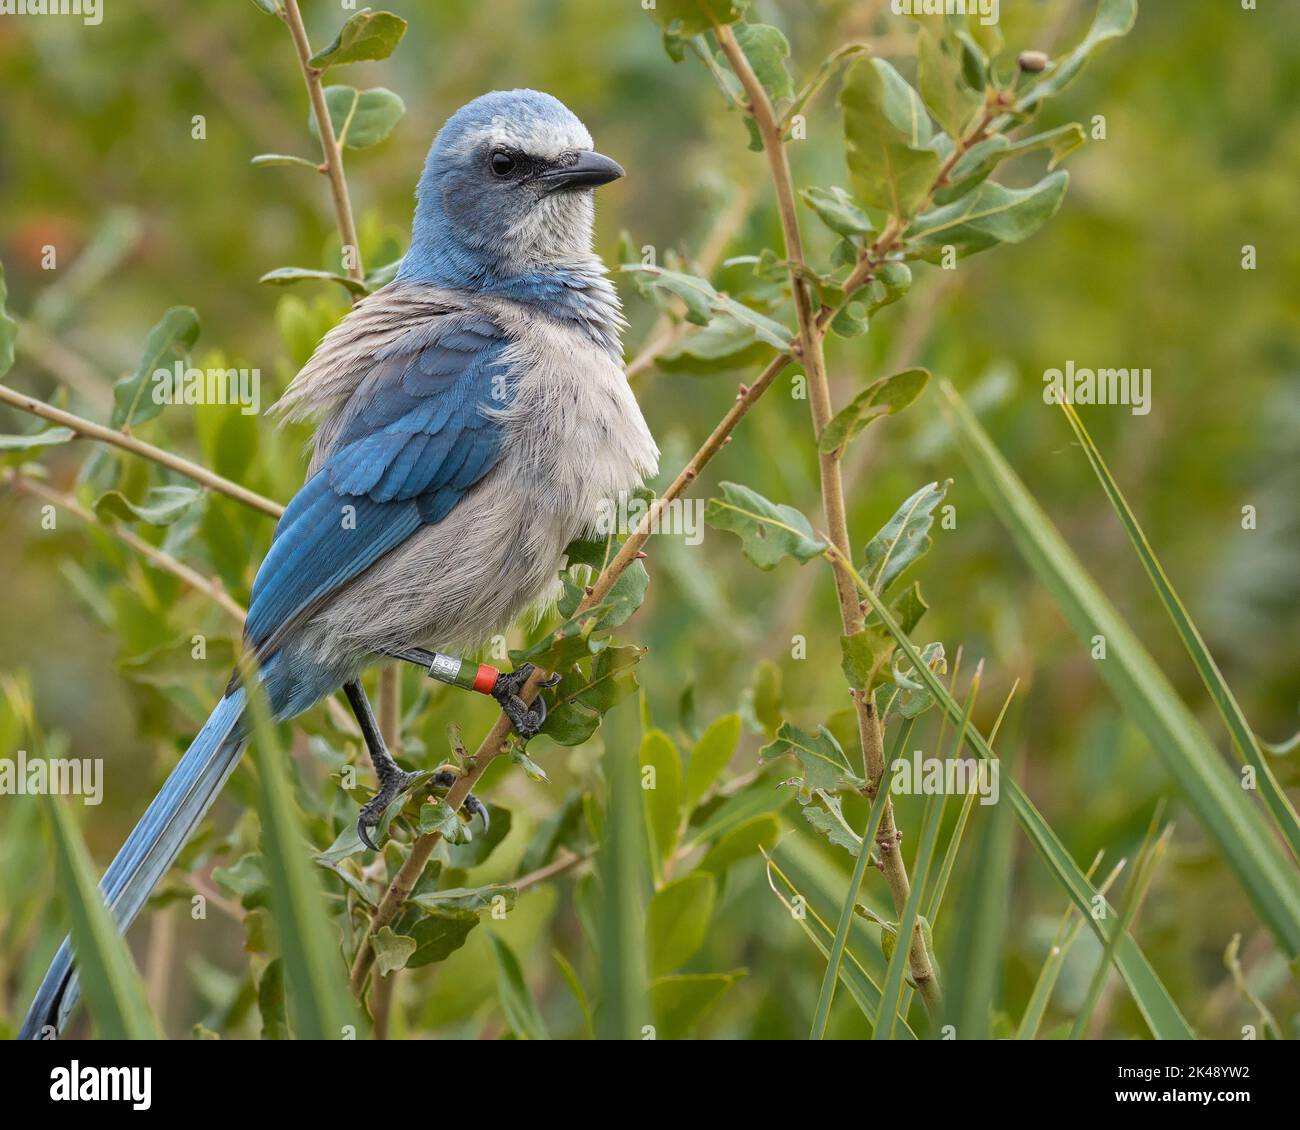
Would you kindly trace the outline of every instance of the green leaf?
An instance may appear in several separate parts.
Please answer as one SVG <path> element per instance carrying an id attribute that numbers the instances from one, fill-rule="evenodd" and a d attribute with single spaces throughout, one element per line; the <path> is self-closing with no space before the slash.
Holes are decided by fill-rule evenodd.
<path id="1" fill-rule="evenodd" d="M 517 893 L 514 888 L 506 885 L 491 884 L 476 888 L 454 888 L 413 894 L 408 900 L 427 912 L 439 914 L 464 914 L 492 910 L 504 913 L 513 908 Z"/>
<path id="2" fill-rule="evenodd" d="M 864 573 L 877 592 L 884 593 L 897 577 L 930 549 L 932 543 L 928 533 L 933 526 L 934 511 L 944 497 L 952 479 L 942 483 L 932 482 L 921 488 L 906 500 L 884 526 L 877 532 L 866 546 Z"/>
<path id="3" fill-rule="evenodd" d="M 625 263 L 619 268 L 622 272 L 644 277 L 644 283 L 653 289 L 664 291 L 682 300 L 686 307 L 686 320 L 701 326 L 707 326 L 712 314 L 725 314 L 748 327 L 758 339 L 782 351 L 788 350 L 793 342 L 792 334 L 785 326 L 725 294 L 718 292 L 706 279 L 656 266 L 638 263 Z"/>
<path id="4" fill-rule="evenodd" d="M 984 181 L 1003 161 L 1042 149 L 1049 153 L 1048 171 L 1054 170 L 1066 156 L 1086 143 L 1087 137 L 1083 127 L 1077 123 L 1071 123 L 1013 141 L 1004 134 L 999 133 L 971 147 L 955 164 L 949 178 L 949 183 L 936 193 L 935 199 L 938 204 L 946 204 L 963 197 L 979 183 Z"/>
<path id="5" fill-rule="evenodd" d="M 648 9 L 650 16 L 663 28 L 678 38 L 690 38 L 712 29 L 715 23 L 723 25 L 733 23 L 741 19 L 750 0 L 656 0 L 655 5 Z"/>
<path id="6" fill-rule="evenodd" d="M 411 930 L 411 937 L 416 941 L 416 949 L 406 961 L 405 968 L 416 968 L 443 961 L 463 946 L 469 933 L 478 925 L 480 920 L 477 913 L 432 913 L 420 919 Z"/>
<path id="7" fill-rule="evenodd" d="M 415 938 L 394 933 L 390 927 L 384 926 L 373 937 L 371 942 L 375 955 L 375 967 L 378 975 L 383 976 L 405 967 L 409 959 L 417 950 L 417 942 Z"/>
<path id="8" fill-rule="evenodd" d="M 894 648 L 892 640 L 883 632 L 868 630 L 840 637 L 841 657 L 841 667 L 847 681 L 852 688 L 866 690 L 875 684 L 878 673 L 887 665 Z"/>
<path id="9" fill-rule="evenodd" d="M 4 376 L 13 365 L 15 341 L 17 336 L 17 322 L 7 313 L 7 289 L 3 263 L 0 261 L 0 379 Z"/>
<path id="10" fill-rule="evenodd" d="M 771 344 L 760 338 L 754 327 L 726 313 L 710 317 L 708 324 L 698 331 L 687 334 L 669 349 L 655 357 L 655 366 L 664 372 L 707 373 L 749 368 L 771 355 Z"/>
<path id="11" fill-rule="evenodd" d="M 697 871 L 668 883 L 658 890 L 649 901 L 646 914 L 647 951 L 651 978 L 674 970 L 685 964 L 699 949 L 707 938 L 717 892 L 716 882 L 713 875 Z"/>
<path id="12" fill-rule="evenodd" d="M 1019 243 L 1038 231 L 1058 210 L 1068 186 L 1068 173 L 1057 171 L 1046 176 L 1034 186 L 1023 190 L 1011 189 L 987 180 L 965 196 L 934 209 L 917 218 L 908 231 L 905 247 L 909 257 L 938 262 L 947 246 L 954 246 L 959 256 L 967 256 L 1001 243 Z"/>
<path id="13" fill-rule="evenodd" d="M 0 435 L 0 453 L 25 452 L 49 446 L 63 444 L 73 439 L 76 435 L 71 429 L 64 427 L 54 427 L 30 434 Z"/>
<path id="14" fill-rule="evenodd" d="M 197 314 L 193 308 L 179 306 L 170 308 L 148 334 L 141 357 L 133 374 L 118 381 L 114 387 L 114 405 L 111 416 L 111 427 L 122 428 L 154 418 L 161 413 L 163 404 L 152 395 L 157 387 L 153 379 L 154 372 L 170 360 L 183 359 L 198 337 L 200 328 Z"/>
<path id="15" fill-rule="evenodd" d="M 869 234 L 874 231 L 874 226 L 869 216 L 856 203 L 848 192 L 836 185 L 826 189 L 814 187 L 800 190 L 800 198 L 814 211 L 825 226 L 835 233 L 849 238 Z"/>
<path id="16" fill-rule="evenodd" d="M 918 83 L 921 97 L 939 125 L 953 138 L 962 137 L 976 110 L 983 104 L 983 80 L 978 81 L 973 89 L 970 79 L 976 77 L 971 66 L 965 63 L 971 51 L 953 35 L 936 37 L 925 27 L 920 27 L 917 38 Z"/>
<path id="17" fill-rule="evenodd" d="M 987 496 L 1022 552 L 1086 647 L 1099 635 L 1106 641 L 1106 658 L 1097 661 L 1098 671 L 1130 719 L 1143 731 L 1201 823 L 1289 958 L 1300 952 L 1300 884 L 1264 820 L 1220 758 L 1209 739 L 1136 636 L 1090 576 L 953 389 L 945 382 L 942 388 L 962 451 Z"/>
<path id="18" fill-rule="evenodd" d="M 871 423 L 881 417 L 895 414 L 913 402 L 925 388 L 930 376 L 928 370 L 921 368 L 911 368 L 877 380 L 860 393 L 827 423 L 819 438 L 818 449 L 824 453 L 840 452 Z"/>
<path id="19" fill-rule="evenodd" d="M 213 869 L 212 877 L 219 887 L 237 897 L 244 908 L 249 910 L 269 905 L 270 884 L 266 873 L 265 862 L 261 853 L 247 853 L 229 867 L 217 867 Z"/>
<path id="20" fill-rule="evenodd" d="M 1257 786 L 1296 858 L 1300 859 L 1300 820 L 1267 761 L 1249 722 L 1223 676 L 1200 633 L 1171 583 L 1131 508 L 1073 406 L 1061 400 L 1061 406 L 1074 433 L 1085 453 L 1163 605 L 1211 697 L 1240 756 L 1256 770 Z"/>
<path id="21" fill-rule="evenodd" d="M 682 797 L 683 789 L 681 759 L 674 743 L 662 730 L 651 730 L 644 735 L 640 748 L 641 783 L 646 817 L 660 861 L 666 860 L 675 847 L 682 816 Z"/>
<path id="22" fill-rule="evenodd" d="M 116 519 L 127 521 L 142 521 L 154 527 L 170 526 L 184 516 L 203 496 L 203 491 L 198 488 L 176 485 L 151 488 L 142 503 L 134 503 L 117 491 L 108 491 L 94 502 L 94 511 L 101 520 Z"/>
<path id="23" fill-rule="evenodd" d="M 711 873 L 720 876 L 732 865 L 754 857 L 762 850 L 772 847 L 776 843 L 781 831 L 781 823 L 776 815 L 769 813 L 751 818 L 723 833 L 710 848 L 697 866 L 697 871 Z"/>
<path id="24" fill-rule="evenodd" d="M 1057 95 L 1079 74 L 1092 51 L 1103 42 L 1126 35 L 1134 25 L 1137 14 L 1137 0 L 1099 0 L 1094 20 L 1083 40 L 1068 54 L 1055 62 L 1021 97 L 1016 105 L 1017 112 L 1032 112 L 1047 98 Z"/>
<path id="25" fill-rule="evenodd" d="M 275 15 L 279 13 L 278 0 L 251 0 L 255 7 L 267 14 Z"/>
<path id="26" fill-rule="evenodd" d="M 328 911 L 319 877 L 302 846 L 307 838 L 295 808 L 288 765 L 256 680 L 243 681 L 248 695 L 248 712 L 252 721 L 251 754 L 258 771 L 258 811 L 260 820 L 262 855 L 270 882 L 271 904 L 281 945 L 289 1009 L 296 1038 L 341 1040 L 349 1028 L 355 1033 L 359 1022 L 338 940 L 337 929 Z"/>
<path id="27" fill-rule="evenodd" d="M 741 719 L 739 714 L 733 713 L 719 718 L 709 725 L 694 746 L 687 766 L 684 805 L 685 811 L 689 813 L 695 808 L 726 766 L 734 753 L 741 733 Z"/>
<path id="28" fill-rule="evenodd" d="M 588 740 L 600 725 L 603 717 L 612 707 L 634 693 L 638 688 L 634 667 L 644 654 L 644 649 L 633 646 L 605 647 L 590 663 L 589 673 L 584 673 L 581 667 L 575 666 L 562 673 L 561 681 L 555 689 L 555 704 L 549 711 L 542 733 L 560 745 L 578 745 Z"/>
<path id="29" fill-rule="evenodd" d="M 769 98 L 775 106 L 794 97 L 794 87 L 785 62 L 790 57 L 790 45 L 784 34 L 776 27 L 765 24 L 739 23 L 734 30 L 735 39 Z"/>
<path id="30" fill-rule="evenodd" d="M 269 271 L 259 278 L 259 283 L 270 285 L 284 286 L 303 281 L 325 281 L 332 282 L 344 287 L 354 297 L 362 297 L 369 293 L 368 287 L 364 282 L 339 273 L 299 267 L 280 267 Z"/>
<path id="31" fill-rule="evenodd" d="M 539 1009 L 527 987 L 518 959 L 506 943 L 494 933 L 488 933 L 498 971 L 497 983 L 499 999 L 511 1030 L 519 1039 L 548 1040 L 549 1035 Z"/>
<path id="32" fill-rule="evenodd" d="M 314 171 L 319 171 L 318 163 L 305 158 L 292 155 L 267 153 L 258 155 L 252 158 L 250 163 L 256 167 L 287 166 L 294 166 L 305 167 Z"/>
<path id="33" fill-rule="evenodd" d="M 818 795 L 826 807 L 810 804 L 803 806 L 802 811 L 803 818 L 830 842 L 847 850 L 851 856 L 857 857 L 861 849 L 862 841 L 861 837 L 849 827 L 843 815 L 841 802 L 839 797 L 818 791 Z"/>
<path id="34" fill-rule="evenodd" d="M 401 98 L 386 88 L 378 87 L 359 92 L 351 86 L 335 85 L 324 88 L 324 94 L 336 139 L 340 145 L 355 149 L 367 148 L 385 140 L 405 113 L 405 107 Z M 309 119 L 309 127 L 313 135 L 319 137 L 314 116 Z"/>
<path id="35" fill-rule="evenodd" d="M 704 1017 L 717 1003 L 729 987 L 745 975 L 744 969 L 728 973 L 690 974 L 677 974 L 656 978 L 649 986 L 650 999 L 656 1023 L 656 1038 L 661 1039 L 683 1039 L 688 1037 Z"/>
<path id="36" fill-rule="evenodd" d="M 41 799 L 54 836 L 56 870 L 60 894 L 68 920 L 79 982 L 100 1039 L 161 1039 L 161 1029 L 151 1013 L 140 976 L 101 893 L 83 839 L 61 800 L 47 793 Z"/>
<path id="37" fill-rule="evenodd" d="M 744 555 L 760 569 L 769 570 L 787 556 L 791 556 L 803 564 L 824 553 L 826 545 L 816 538 L 806 517 L 794 508 L 773 503 L 749 488 L 735 483 L 723 482 L 718 484 L 723 496 L 708 499 L 705 515 L 706 522 L 716 528 L 731 531 L 741 538 Z"/>
<path id="38" fill-rule="evenodd" d="M 509 809 L 490 803 L 485 803 L 490 820 L 487 833 L 477 833 L 470 842 L 455 844 L 449 847 L 447 867 L 465 869 L 483 865 L 509 833 L 512 825 L 512 815 Z M 478 827 L 477 821 L 473 827 Z"/>
<path id="39" fill-rule="evenodd" d="M 407 21 L 388 11 L 373 12 L 367 8 L 357 12 L 348 19 L 331 44 L 315 54 L 310 60 L 310 66 L 322 70 L 328 67 L 369 60 L 381 60 L 391 55 L 406 31 Z"/>
<path id="40" fill-rule="evenodd" d="M 860 59 L 849 69 L 840 98 L 843 110 L 848 164 L 856 197 L 869 207 L 883 209 L 900 218 L 909 218 L 927 196 L 937 176 L 941 158 L 929 145 L 932 127 L 920 98 L 891 65 L 881 59 Z"/>
<path id="41" fill-rule="evenodd" d="M 834 792 L 845 787 L 859 789 L 866 783 L 854 771 L 840 745 L 825 726 L 820 726 L 814 735 L 787 722 L 781 725 L 774 740 L 760 750 L 760 759 L 766 762 L 785 755 L 792 755 L 799 761 L 805 786 L 809 789 L 822 789 L 828 792 Z"/>

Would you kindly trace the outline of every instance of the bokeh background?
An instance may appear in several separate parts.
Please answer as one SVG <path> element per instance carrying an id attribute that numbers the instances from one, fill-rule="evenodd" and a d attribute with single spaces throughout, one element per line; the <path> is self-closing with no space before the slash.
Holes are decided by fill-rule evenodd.
<path id="1" fill-rule="evenodd" d="M 1085 408 L 1085 418 L 1259 734 L 1278 742 L 1297 728 L 1300 450 L 1296 190 L 1300 156 L 1300 7 L 1145 0 L 1134 33 L 1103 48 L 1040 124 L 1105 117 L 1105 136 L 1070 157 L 1071 187 L 1061 212 L 1036 237 L 944 271 L 922 266 L 907 300 L 879 314 L 866 338 L 829 346 L 837 403 L 878 374 L 918 362 L 951 379 L 1224 750 L 1224 732 L 1062 417 L 1042 400 L 1042 371 L 1066 363 L 1152 368 L 1152 413 Z M 279 265 L 327 266 L 338 247 L 325 182 L 305 169 L 251 167 L 257 152 L 315 154 L 301 80 L 285 28 L 249 4 L 106 0 L 104 22 L 0 18 L 0 254 L 21 336 L 8 384 L 103 420 L 112 381 L 135 366 L 146 332 L 170 305 L 193 305 L 203 321 L 195 361 L 260 367 L 269 403 L 347 304 L 336 286 L 260 287 L 258 276 Z M 931 607 L 920 635 L 985 666 L 977 719 L 987 729 L 1015 679 L 1021 681 L 999 741 L 1005 761 L 1077 860 L 1132 858 L 1160 796 L 1177 828 L 1135 933 L 1191 1022 L 1205 1034 L 1232 1038 L 1256 1018 L 1224 969 L 1223 948 L 1240 932 L 1245 973 L 1292 1033 L 1298 999 L 1284 962 L 1139 733 L 1123 719 L 1085 652 L 1015 551 L 950 442 L 933 392 L 897 420 L 870 430 L 847 462 L 851 531 L 859 546 L 922 483 L 951 477 L 958 518 L 916 570 Z M 394 259 L 406 245 L 414 183 L 433 133 L 457 106 L 488 89 L 530 85 L 561 97 L 630 174 L 598 197 L 598 250 L 613 263 L 619 239 L 714 262 L 780 245 L 766 169 L 698 61 L 672 64 L 636 0 L 385 0 L 411 26 L 392 59 L 353 66 L 341 81 L 395 90 L 408 112 L 386 143 L 348 156 L 348 178 L 368 266 Z M 74 809 L 96 862 L 106 863 L 221 690 L 233 631 L 221 611 L 70 514 L 45 531 L 33 499 L 0 488 L 0 672 L 31 698 L 48 741 L 107 763 L 103 806 Z M 752 772 L 764 738 L 747 705 L 759 663 L 776 665 L 787 716 L 811 727 L 845 709 L 833 588 L 821 565 L 754 571 L 729 535 L 710 532 L 698 548 L 663 537 L 650 544 L 651 596 L 625 634 L 651 649 L 640 670 L 649 717 L 681 740 L 707 720 L 739 708 L 748 720 L 731 772 Z M 806 1033 L 824 963 L 771 893 L 757 856 L 731 869 L 699 968 L 749 970 L 698 1027 L 702 1037 L 785 1037 Z M 202 1021 L 233 1037 L 259 1031 L 240 925 L 219 914 L 196 923 L 173 901 L 146 914 L 130 937 L 172 1035 Z M 0 1029 L 13 1029 L 63 927 L 41 824 L 31 799 L 0 799 Z M 284 502 L 302 479 L 302 436 L 226 409 L 167 412 L 139 433 Z M 751 415 L 699 488 L 732 478 L 816 517 L 819 495 L 806 404 L 775 388 Z M 595 968 L 566 879 L 530 888 L 503 927 L 554 1032 L 576 1032 L 578 1016 L 550 953 L 560 948 L 584 977 Z M 911 73 L 909 23 L 873 0 L 756 0 L 755 13 L 788 33 L 797 82 L 840 43 L 864 41 Z M 502 1030 L 493 967 L 481 929 L 459 953 L 403 983 L 400 1033 L 493 1034 Z M 1019 832 L 1010 853 L 997 1008 L 1017 1021 L 1065 901 Z M 599 774 L 600 737 L 576 751 L 535 743 L 551 785 L 494 766 L 485 792 L 514 811 L 511 834 L 474 881 L 514 876 L 533 828 Z M 748 374 L 672 375 L 647 368 L 635 385 L 671 475 L 712 428 Z M 271 521 L 217 497 L 168 544 L 241 601 L 271 534 Z M 778 857 L 824 914 L 835 914 L 852 860 L 808 830 L 790 802 Z M 1085 0 L 1002 0 L 1002 31 L 1015 49 L 1068 47 L 1091 17 Z M 76 444 L 42 453 L 53 486 L 66 491 L 141 488 L 141 465 Z M 491 722 L 490 703 L 436 692 L 409 721 L 409 758 L 440 760 L 449 720 L 475 741 Z M 799 185 L 847 184 L 833 87 L 809 109 L 807 140 L 791 147 Z M 244 769 L 214 811 L 197 865 L 230 864 L 252 836 Z M 1068 960 L 1046 1030 L 1067 1019 L 1085 992 L 1099 948 L 1086 931 Z M 1110 985 L 1092 1032 L 1135 1037 L 1145 1029 L 1119 983 Z M 635 355 L 658 313 L 621 280 Z M 340 19 L 338 5 L 310 0 L 303 5 L 313 44 L 326 44 Z M 197 632 L 211 637 L 213 660 L 196 670 L 183 643 Z M 862 1017 L 841 1001 L 831 1033 L 859 1035 Z M 938 925 L 939 961 L 958 955 L 964 940 Z M 812 253 L 824 262 L 830 241 L 804 213 Z M 977 880 L 978 855 L 965 853 L 955 889 Z M 34 422 L 3 409 L 0 432 L 31 431 Z M 8 757 L 19 739 L 11 705 L 0 730 Z M 1300 778 L 1294 754 L 1275 763 L 1293 794 Z M 888 892 L 872 872 L 864 895 L 883 910 Z M 742 286 L 748 266 L 719 269 L 719 285 Z M 301 738 L 304 790 L 321 784 Z M 920 805 L 903 800 L 898 821 L 915 832 Z M 41 248 L 53 244 L 59 269 L 42 270 Z M 1244 244 L 1257 247 L 1258 269 L 1242 270 Z M 1241 528 L 1244 505 L 1258 509 L 1258 529 Z M 794 634 L 807 637 L 807 658 L 791 658 Z"/>

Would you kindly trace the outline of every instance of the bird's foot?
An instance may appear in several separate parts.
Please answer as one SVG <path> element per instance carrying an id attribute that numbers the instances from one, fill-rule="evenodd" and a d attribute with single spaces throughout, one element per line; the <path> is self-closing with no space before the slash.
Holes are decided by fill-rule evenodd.
<path id="1" fill-rule="evenodd" d="M 490 827 L 490 819 L 486 808 L 479 799 L 471 793 L 465 796 L 460 807 L 460 816 L 466 823 L 476 815 L 481 819 L 485 835 Z M 435 773 L 430 779 L 430 784 L 436 788 L 445 789 L 450 789 L 459 778 L 460 774 L 450 769 L 444 769 Z"/>
<path id="2" fill-rule="evenodd" d="M 547 711 L 545 702 L 539 695 L 531 705 L 524 702 L 519 693 L 536 668 L 529 662 L 511 672 L 499 674 L 491 694 L 508 718 L 521 740 L 525 744 L 539 732 L 546 719 Z M 553 675 L 539 685 L 543 687 L 552 687 L 560 681 L 560 675 Z"/>
<path id="3" fill-rule="evenodd" d="M 377 828 L 388 806 L 400 795 L 412 786 L 422 775 L 418 773 L 408 773 L 399 769 L 394 764 L 391 770 L 380 779 L 380 788 L 374 797 L 361 808 L 357 824 L 357 833 L 362 842 L 372 850 L 380 850 L 371 838 L 368 829 Z"/>

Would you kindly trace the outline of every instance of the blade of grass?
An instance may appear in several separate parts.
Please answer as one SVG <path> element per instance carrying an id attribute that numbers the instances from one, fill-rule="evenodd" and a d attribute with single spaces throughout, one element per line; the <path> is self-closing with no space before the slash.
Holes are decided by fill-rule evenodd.
<path id="1" fill-rule="evenodd" d="M 926 881 L 941 827 L 947 796 L 942 792 L 928 797 L 914 864 L 911 889 L 899 925 L 894 951 L 890 958 L 881 995 L 880 1017 L 873 1031 L 872 1040 L 892 1039 L 902 995 L 903 981 L 908 964 L 913 935 L 917 928 L 922 891 Z"/>
<path id="2" fill-rule="evenodd" d="M 1049 825 L 1015 782 L 1006 776 L 1000 786 L 1011 803 L 1014 814 L 1032 843 L 1105 945 L 1113 931 L 1109 915 L 1102 919 L 1091 918 L 1092 898 L 1097 894 Z M 1195 1039 L 1195 1035 L 1146 957 L 1130 936 L 1123 936 L 1116 950 L 1115 960 L 1141 1014 L 1155 1037 L 1163 1039 Z M 925 685 L 951 719 L 960 721 L 962 710 L 927 664 L 880 598 L 868 586 L 849 560 L 841 558 L 848 574 Z M 977 756 L 991 760 L 996 755 L 974 726 L 966 729 L 966 744 Z M 833 546 L 827 550 L 828 556 L 836 553 Z"/>
<path id="3" fill-rule="evenodd" d="M 294 804 L 286 756 L 271 721 L 257 677 L 244 677 L 252 728 L 251 755 L 259 773 L 258 807 L 262 831 L 262 849 L 271 889 L 271 902 L 283 960 L 287 997 L 296 1038 L 340 1040 L 351 1029 L 355 1036 L 359 1018 L 349 986 L 348 969 L 338 944 L 338 931 L 328 913 L 317 867 L 313 866 Z"/>
<path id="4" fill-rule="evenodd" d="M 1154 813 L 1124 897 L 1118 930 L 1106 948 L 1090 982 L 1083 1005 L 1076 1016 L 1070 1035 L 1071 1040 L 1082 1039 L 1101 996 L 1113 958 L 1115 938 L 1128 931 L 1141 905 L 1159 862 L 1163 855 L 1173 829 L 1172 823 L 1157 837 L 1156 830 L 1164 806 L 1163 799 Z"/>
<path id="5" fill-rule="evenodd" d="M 1084 920 L 1074 906 L 1068 906 L 1063 914 L 1055 936 L 1032 992 L 1016 1036 L 1017 1040 L 1033 1040 L 1036 1035 L 1069 952 L 1084 926 Z M 1121 859 L 1097 889 L 1099 894 L 1105 895 L 1124 868 L 1126 861 Z M 1090 878 L 1100 864 L 1104 853 L 1100 851 L 1086 875 Z"/>
<path id="6" fill-rule="evenodd" d="M 550 1038 L 543 1018 L 537 1004 L 529 990 L 517 958 L 506 942 L 494 933 L 489 933 L 488 937 L 498 969 L 498 996 L 511 1031 L 520 1039 L 545 1040 Z"/>
<path id="7" fill-rule="evenodd" d="M 833 934 L 828 923 L 818 915 L 807 898 L 801 894 L 794 882 L 786 875 L 767 852 L 759 847 L 766 860 L 769 886 L 824 957 L 829 958 Z M 838 977 L 870 1025 L 876 1025 L 881 991 L 851 949 L 846 947 Z M 796 913 L 794 905 L 777 888 L 771 878 L 774 872 L 796 897 L 801 899 L 803 914 Z M 904 1021 L 901 1036 L 906 1039 L 916 1039 L 915 1033 Z"/>
<path id="8" fill-rule="evenodd" d="M 842 906 L 821 987 L 809 1038 L 815 1040 L 824 1039 L 839 973 L 839 969 L 853 917 L 858 894 L 888 797 L 888 784 L 883 774 L 876 783 L 876 795 L 873 801 L 852 875 Z M 912 730 L 913 720 L 909 720 L 900 730 L 895 743 L 894 754 L 887 765 L 892 763 Z"/>
<path id="9" fill-rule="evenodd" d="M 985 494 L 1076 633 L 1089 644 L 1098 635 L 1106 640 L 1107 657 L 1099 662 L 1100 673 L 1131 720 L 1142 729 L 1204 827 L 1290 960 L 1300 954 L 1300 887 L 1293 868 L 1265 824 L 1260 812 L 1249 802 L 1199 724 L 1141 644 L 1087 572 L 948 382 L 939 383 L 959 444 Z"/>
<path id="10" fill-rule="evenodd" d="M 1204 641 L 1164 570 L 1137 519 L 1088 432 L 1071 404 L 1062 400 L 1061 407 L 1129 538 L 1148 576 L 1210 695 L 1241 757 L 1255 769 L 1261 793 L 1296 859 L 1300 859 L 1300 819 L 1279 784 L 1264 756 L 1255 734 Z"/>
<path id="11" fill-rule="evenodd" d="M 144 986 L 126 945 L 113 920 L 95 878 L 92 863 L 79 832 L 60 800 L 48 793 L 41 799 L 54 835 L 59 883 L 68 919 L 77 972 L 83 994 L 101 1039 L 161 1039 L 161 1030 L 149 1008 Z"/>

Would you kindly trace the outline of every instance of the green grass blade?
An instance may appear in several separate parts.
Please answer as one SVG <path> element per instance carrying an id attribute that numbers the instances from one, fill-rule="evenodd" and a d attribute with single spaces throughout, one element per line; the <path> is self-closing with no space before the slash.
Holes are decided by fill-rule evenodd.
<path id="1" fill-rule="evenodd" d="M 539 1008 L 527 986 L 518 959 L 505 941 L 492 932 L 488 936 L 498 970 L 498 996 L 511 1031 L 520 1039 L 545 1040 L 550 1038 Z"/>
<path id="2" fill-rule="evenodd" d="M 824 957 L 829 958 L 834 935 L 828 923 L 817 914 L 811 903 L 765 850 L 759 847 L 766 861 L 769 886 Z M 845 948 L 839 972 L 839 979 L 873 1029 L 879 1010 L 880 990 L 851 948 Z M 792 894 L 802 900 L 803 915 L 794 913 L 794 904 L 781 893 L 772 879 L 773 874 L 779 877 Z M 911 1040 L 916 1039 L 915 1032 L 903 1021 L 900 1037 Z"/>
<path id="3" fill-rule="evenodd" d="M 258 807 L 262 832 L 262 849 L 271 889 L 271 904 L 282 954 L 288 1004 L 296 1038 L 337 1040 L 358 1032 L 358 1013 L 349 988 L 348 973 L 338 942 L 339 932 L 328 911 L 317 868 L 313 864 L 293 800 L 288 764 L 256 679 L 245 679 L 253 734 L 249 749 L 259 775 Z"/>
<path id="4" fill-rule="evenodd" d="M 824 1039 L 839 973 L 840 965 L 854 913 L 857 897 L 871 854 L 871 850 L 889 794 L 888 782 L 883 774 L 879 781 L 848 888 L 842 906 L 821 987 L 809 1038 L 815 1040 Z M 913 724 L 909 721 L 900 731 L 895 754 L 910 732 Z"/>
<path id="5" fill-rule="evenodd" d="M 1300 887 L 1293 867 L 1199 725 L 1144 648 L 1089 575 L 949 383 L 940 383 L 960 447 L 984 492 L 1071 626 L 1085 643 L 1100 635 L 1106 640 L 1107 658 L 1099 662 L 1100 672 L 1130 719 L 1144 732 L 1188 802 L 1289 959 L 1300 953 Z"/>
<path id="6" fill-rule="evenodd" d="M 1063 401 L 1061 407 L 1129 538 L 1143 566 L 1225 724 L 1233 743 L 1245 761 L 1254 768 L 1261 793 L 1296 858 L 1300 860 L 1300 819 L 1279 784 L 1263 754 L 1255 734 L 1199 632 L 1168 578 L 1143 530 L 1091 437 L 1071 404 Z"/>
<path id="7" fill-rule="evenodd" d="M 642 896 L 648 873 L 648 830 L 639 782 L 639 739 L 635 701 L 629 701 L 610 711 L 605 717 L 605 774 L 608 785 L 603 840 L 596 860 L 600 881 L 599 935 L 600 939 L 600 1001 L 597 1013 L 597 1032 L 600 1039 L 639 1039 L 649 1016 L 646 991 L 645 908 Z"/>
<path id="8" fill-rule="evenodd" d="M 1033 804 L 1013 780 L 1004 775 L 1000 785 L 1026 835 L 1102 941 L 1107 943 L 1113 931 L 1109 916 L 1099 920 L 1091 917 L 1094 888 Z M 1161 1039 L 1195 1039 L 1194 1033 L 1141 950 L 1127 934 L 1121 938 L 1115 951 L 1115 962 L 1152 1034 Z M 846 559 L 838 559 L 853 578 L 863 596 L 942 709 L 955 723 L 961 720 L 962 710 L 927 664 L 885 605 Z M 975 727 L 966 729 L 966 744 L 978 757 L 993 759 L 994 753 Z"/>
<path id="9" fill-rule="evenodd" d="M 1017 1040 L 1031 1040 L 1035 1038 L 1068 954 L 1084 926 L 1084 920 L 1073 905 L 1066 908 L 1027 1005 L 1016 1035 Z M 1125 866 L 1125 860 L 1121 860 L 1097 889 L 1099 894 L 1105 895 Z M 1099 854 L 1087 873 L 1089 881 L 1101 860 L 1103 852 Z"/>
<path id="10" fill-rule="evenodd" d="M 68 919 L 80 986 L 100 1039 L 161 1039 L 161 1030 L 147 1003 L 145 989 L 125 943 L 101 894 L 88 853 L 78 830 L 63 805 L 55 796 L 46 794 L 42 801 L 54 835 L 59 884 Z"/>
<path id="11" fill-rule="evenodd" d="M 900 920 L 895 948 L 890 958 L 881 995 L 880 1016 L 871 1036 L 873 1040 L 892 1039 L 902 996 L 905 972 L 908 968 L 913 936 L 917 928 L 922 894 L 933 858 L 941 827 L 947 796 L 943 792 L 928 797 L 915 859 L 910 892 Z"/>
<path id="12" fill-rule="evenodd" d="M 1091 980 L 1082 1006 L 1076 1016 L 1070 1035 L 1070 1039 L 1082 1039 L 1101 995 L 1113 957 L 1115 939 L 1129 931 L 1144 898 L 1157 866 L 1164 853 L 1173 829 L 1172 823 L 1157 838 L 1155 831 L 1164 806 L 1162 801 L 1152 818 L 1151 825 L 1143 844 L 1123 901 L 1118 929 L 1104 951 Z"/>

